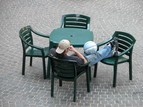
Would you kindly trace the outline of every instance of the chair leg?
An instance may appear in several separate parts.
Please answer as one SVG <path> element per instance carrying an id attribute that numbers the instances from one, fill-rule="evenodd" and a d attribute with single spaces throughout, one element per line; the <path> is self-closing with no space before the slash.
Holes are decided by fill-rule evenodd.
<path id="1" fill-rule="evenodd" d="M 94 66 L 94 79 L 97 75 L 97 70 L 98 64 L 97 62 Z"/>
<path id="2" fill-rule="evenodd" d="M 91 83 L 91 77 L 92 79 L 91 74 L 91 67 L 88 68 L 88 74 L 90 76 L 88 76 Z"/>
<path id="3" fill-rule="evenodd" d="M 47 69 L 47 78 L 50 79 L 50 69 L 51 67 L 50 62 L 48 57 Z"/>
<path id="4" fill-rule="evenodd" d="M 75 79 L 74 82 L 74 94 L 73 101 L 76 102 L 76 86 L 77 84 Z"/>
<path id="5" fill-rule="evenodd" d="M 89 77 L 89 73 L 87 69 L 86 76 L 87 88 L 87 92 L 90 92 L 90 84 Z"/>
<path id="6" fill-rule="evenodd" d="M 114 65 L 114 69 L 113 82 L 113 87 L 116 87 L 116 83 L 117 75 L 117 64 Z"/>
<path id="7" fill-rule="evenodd" d="M 43 74 L 45 80 L 47 76 L 46 75 L 46 69 L 45 58 L 44 57 L 42 58 L 43 64 Z"/>
<path id="8" fill-rule="evenodd" d="M 51 97 L 54 97 L 54 74 L 52 74 L 51 83 Z"/>
<path id="9" fill-rule="evenodd" d="M 59 79 L 59 86 L 62 86 L 62 80 Z"/>
<path id="10" fill-rule="evenodd" d="M 30 57 L 30 66 L 32 66 L 32 57 Z"/>
<path id="11" fill-rule="evenodd" d="M 26 58 L 23 54 L 23 58 L 22 67 L 22 75 L 25 75 L 25 64 Z"/>
<path id="12" fill-rule="evenodd" d="M 132 80 L 132 61 L 129 61 L 129 80 Z"/>

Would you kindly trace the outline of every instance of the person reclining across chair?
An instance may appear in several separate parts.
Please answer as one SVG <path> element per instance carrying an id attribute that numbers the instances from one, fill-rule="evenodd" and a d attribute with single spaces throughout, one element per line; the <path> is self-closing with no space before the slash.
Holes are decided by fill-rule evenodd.
<path id="1" fill-rule="evenodd" d="M 118 46 L 117 42 L 115 42 L 116 39 L 111 42 L 106 44 L 102 49 L 97 50 L 97 46 L 95 42 L 93 41 L 89 41 L 85 43 L 83 47 L 84 53 L 85 54 L 80 53 L 76 48 L 71 45 L 69 40 L 64 39 L 60 41 L 57 48 L 52 48 L 51 47 L 50 52 L 49 54 L 56 57 L 63 59 L 72 60 L 76 61 L 79 64 L 84 64 L 88 62 L 89 62 L 90 67 L 91 66 L 97 63 L 103 59 L 106 58 L 113 56 L 115 53 L 116 52 L 117 54 L 117 50 Z M 75 53 L 72 55 L 68 55 L 68 52 L 71 51 Z M 115 52 L 113 51 L 116 50 Z"/>

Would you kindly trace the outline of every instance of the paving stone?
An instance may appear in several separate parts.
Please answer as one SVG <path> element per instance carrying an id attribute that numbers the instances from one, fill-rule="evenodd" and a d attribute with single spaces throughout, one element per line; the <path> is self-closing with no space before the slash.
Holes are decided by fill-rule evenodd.
<path id="1" fill-rule="evenodd" d="M 142 107 L 143 103 L 143 68 L 142 64 L 143 52 L 142 38 L 143 30 L 143 15 L 142 10 L 143 0 L 88 0 L 32 0 L 0 0 L 0 67 L 0 107 L 67 107 Z M 87 15 L 91 17 L 91 25 L 90 27 L 94 34 L 94 41 L 99 42 L 109 38 L 115 31 L 123 31 L 131 33 L 135 37 L 137 41 L 134 48 L 133 53 L 133 80 L 129 82 L 128 75 L 128 64 L 119 65 L 118 69 L 117 78 L 117 88 L 112 88 L 113 69 L 112 67 L 99 63 L 97 77 L 92 79 L 90 86 L 91 86 L 91 93 L 86 93 L 85 75 L 78 79 L 77 92 L 77 102 L 73 102 L 73 84 L 69 82 L 63 82 L 63 86 L 59 88 L 58 80 L 55 80 L 55 87 L 54 98 L 51 98 L 50 94 L 51 88 L 51 80 L 46 79 L 46 80 L 43 79 L 42 68 L 42 61 L 39 59 L 34 59 L 32 68 L 29 65 L 29 58 L 26 59 L 26 76 L 21 75 L 22 65 L 22 46 L 19 37 L 18 33 L 21 27 L 28 25 L 30 25 L 36 30 L 46 34 L 50 34 L 53 29 L 60 27 L 62 14 L 75 13 L 83 14 Z M 37 45 L 45 46 L 48 44 L 48 40 L 42 39 L 37 38 Z M 94 70 L 92 67 L 92 71 Z"/>

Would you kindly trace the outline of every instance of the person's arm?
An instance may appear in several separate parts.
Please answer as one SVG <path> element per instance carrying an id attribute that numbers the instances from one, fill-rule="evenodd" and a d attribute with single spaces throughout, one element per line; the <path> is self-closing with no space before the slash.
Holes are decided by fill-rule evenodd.
<path id="1" fill-rule="evenodd" d="M 71 45 L 68 49 L 70 50 L 68 51 L 73 51 L 78 57 L 84 60 L 84 63 L 87 63 L 87 61 L 85 57 L 72 46 Z"/>

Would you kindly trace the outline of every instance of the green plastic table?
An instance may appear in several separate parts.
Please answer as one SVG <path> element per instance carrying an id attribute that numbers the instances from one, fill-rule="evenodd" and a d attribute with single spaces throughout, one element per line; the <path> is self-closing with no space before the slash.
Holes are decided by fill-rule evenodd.
<path id="1" fill-rule="evenodd" d="M 53 45 L 57 45 L 62 39 L 67 39 L 72 43 L 70 44 L 76 47 L 81 47 L 85 44 L 84 43 L 91 40 L 92 42 L 93 38 L 93 32 L 89 30 L 84 29 L 70 28 L 58 28 L 56 29 L 55 29 L 51 32 L 50 37 L 50 48 L 54 47 L 53 46 Z"/>
<path id="2" fill-rule="evenodd" d="M 84 43 L 88 41 L 93 41 L 93 32 L 89 30 L 85 29 L 71 28 L 59 28 L 55 29 L 51 32 L 49 40 L 50 44 L 50 49 L 55 46 L 57 46 L 59 42 L 63 39 L 68 39 L 74 47 L 83 47 Z M 48 60 L 48 71 L 47 69 L 48 75 L 48 79 L 50 76 L 50 63 Z"/>

